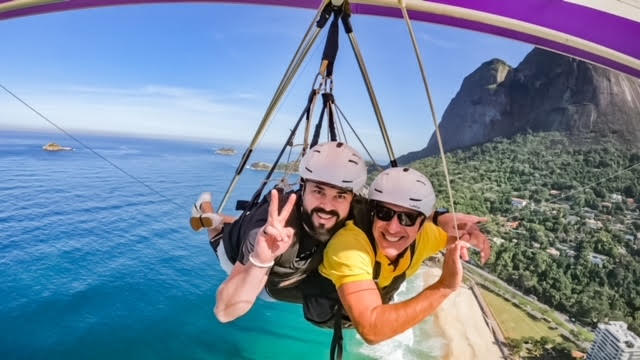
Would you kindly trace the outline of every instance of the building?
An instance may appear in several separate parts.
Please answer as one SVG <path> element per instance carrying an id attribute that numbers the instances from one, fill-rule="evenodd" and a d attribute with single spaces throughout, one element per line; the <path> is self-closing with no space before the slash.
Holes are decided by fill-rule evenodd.
<path id="1" fill-rule="evenodd" d="M 501 238 L 497 237 L 491 237 L 490 239 L 493 243 L 498 244 L 498 245 L 503 243 L 505 240 Z"/>
<path id="2" fill-rule="evenodd" d="M 546 249 L 546 252 L 553 256 L 559 256 L 560 254 L 560 252 L 556 249 L 552 247 Z"/>
<path id="3" fill-rule="evenodd" d="M 576 252 L 571 249 L 570 249 L 566 246 L 559 244 L 556 247 L 561 250 L 566 252 L 567 256 L 571 257 L 575 257 L 576 253 Z"/>
<path id="4" fill-rule="evenodd" d="M 596 332 L 596 338 L 587 355 L 587 360 L 640 360 L 640 338 L 628 330 L 625 322 L 613 321 L 608 323 L 599 323 Z"/>
<path id="5" fill-rule="evenodd" d="M 613 230 L 619 231 L 622 232 L 626 232 L 627 230 L 625 226 L 621 224 L 614 224 L 609 227 Z"/>
<path id="6" fill-rule="evenodd" d="M 515 221 L 513 222 L 506 222 L 505 226 L 510 229 L 516 229 L 520 225 L 520 221 Z"/>
<path id="7" fill-rule="evenodd" d="M 590 257 L 591 263 L 600 266 L 602 266 L 604 263 L 608 258 L 609 257 L 600 254 L 592 253 L 591 253 Z"/>
<path id="8" fill-rule="evenodd" d="M 520 208 L 522 208 L 527 205 L 527 200 L 526 200 L 519 198 L 515 198 L 515 197 L 511 199 L 512 201 L 512 206 L 519 209 Z"/>
<path id="9" fill-rule="evenodd" d="M 594 220 L 590 219 L 586 219 L 585 222 L 585 224 L 589 227 L 593 229 L 601 229 L 603 226 L 601 222 L 599 221 Z"/>
<path id="10" fill-rule="evenodd" d="M 611 194 L 610 197 L 611 202 L 622 202 L 622 196 L 619 194 Z"/>

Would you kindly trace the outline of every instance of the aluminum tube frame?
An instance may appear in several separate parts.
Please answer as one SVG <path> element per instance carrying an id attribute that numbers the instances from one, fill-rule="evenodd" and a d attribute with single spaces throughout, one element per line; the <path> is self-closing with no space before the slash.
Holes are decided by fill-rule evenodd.
<path id="1" fill-rule="evenodd" d="M 368 94 L 374 110 L 387 151 L 390 160 L 390 164 L 393 168 L 398 166 L 397 161 L 391 143 L 376 96 L 364 62 L 364 60 L 359 48 L 354 32 L 350 32 L 348 35 L 354 54 L 356 58 L 364 81 L 367 88 Z"/>
<path id="2" fill-rule="evenodd" d="M 320 92 L 318 88 L 314 91 L 316 92 L 313 99 L 311 107 L 307 115 L 304 134 L 303 147 L 301 153 L 303 157 L 309 149 L 309 140 L 311 125 L 313 117 L 313 113 L 316 106 L 317 99 Z"/>
<path id="3" fill-rule="evenodd" d="M 217 209 L 217 212 L 222 212 L 242 173 L 252 153 L 264 134 L 277 108 L 304 60 L 321 32 L 322 28 L 318 28 L 315 24 L 327 2 L 324 1 L 321 6 L 304 36 L 281 81 L 259 125 L 249 146 L 245 151 L 233 178 L 228 187 Z"/>

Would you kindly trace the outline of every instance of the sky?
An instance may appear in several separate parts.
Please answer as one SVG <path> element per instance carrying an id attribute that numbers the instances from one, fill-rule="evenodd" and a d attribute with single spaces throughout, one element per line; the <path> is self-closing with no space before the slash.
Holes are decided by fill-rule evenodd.
<path id="1" fill-rule="evenodd" d="M 220 4 L 180 4 L 132 5 L 70 11 L 0 21 L 0 83 L 62 128 L 72 133 L 100 132 L 175 138 L 196 138 L 248 145 L 292 56 L 316 11 L 281 7 Z M 397 156 L 424 147 L 434 130 L 424 89 L 406 25 L 403 20 L 354 15 L 352 22 Z M 458 90 L 464 77 L 486 61 L 498 57 L 515 67 L 531 49 L 531 45 L 480 33 L 413 21 L 439 118 Z M 341 31 L 340 48 L 334 71 L 334 95 L 338 104 L 376 158 L 381 159 L 386 155 L 373 110 L 347 37 Z M 324 41 L 321 37 L 297 76 L 263 139 L 265 145 L 281 144 L 306 103 L 306 98 L 319 67 Z M 56 131 L 53 127 L 0 88 L 0 129 L 26 129 Z M 355 142 L 354 136 L 346 135 L 350 142 Z"/>

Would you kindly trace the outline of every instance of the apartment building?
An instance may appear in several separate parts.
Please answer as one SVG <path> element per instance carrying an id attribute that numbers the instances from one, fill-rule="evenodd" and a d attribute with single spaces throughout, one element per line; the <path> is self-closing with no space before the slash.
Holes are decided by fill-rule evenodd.
<path id="1" fill-rule="evenodd" d="M 626 323 L 618 321 L 613 321 L 608 323 L 599 323 L 596 332 L 596 338 L 587 355 L 587 360 L 640 360 L 640 338 L 628 330 Z"/>

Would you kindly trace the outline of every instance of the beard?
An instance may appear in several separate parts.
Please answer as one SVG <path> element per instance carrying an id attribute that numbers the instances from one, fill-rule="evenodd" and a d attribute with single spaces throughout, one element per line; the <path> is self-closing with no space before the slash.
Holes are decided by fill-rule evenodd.
<path id="1" fill-rule="evenodd" d="M 346 220 L 346 218 L 340 220 L 340 216 L 338 212 L 333 210 L 327 210 L 317 207 L 308 212 L 304 208 L 302 212 L 302 223 L 307 232 L 316 239 L 322 242 L 327 242 L 339 229 L 343 227 Z M 333 216 L 335 217 L 336 221 L 334 225 L 328 228 L 325 224 L 314 224 L 312 218 L 314 214 L 323 214 Z"/>

